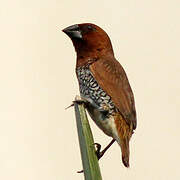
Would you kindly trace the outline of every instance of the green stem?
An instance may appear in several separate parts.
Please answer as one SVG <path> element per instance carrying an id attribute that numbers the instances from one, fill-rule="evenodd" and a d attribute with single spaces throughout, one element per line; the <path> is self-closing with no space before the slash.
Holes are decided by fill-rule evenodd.
<path id="1" fill-rule="evenodd" d="M 75 101 L 74 103 L 75 111 L 77 126 L 79 141 L 80 148 L 82 161 L 85 180 L 102 180 L 98 160 L 96 155 L 95 152 L 94 142 L 92 134 L 84 106 L 84 104 L 77 104 Z"/>

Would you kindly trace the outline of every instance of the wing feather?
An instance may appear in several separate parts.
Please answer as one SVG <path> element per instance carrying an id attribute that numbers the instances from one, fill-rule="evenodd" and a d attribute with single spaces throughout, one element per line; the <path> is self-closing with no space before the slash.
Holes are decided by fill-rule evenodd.
<path id="1" fill-rule="evenodd" d="M 123 68 L 117 60 L 113 58 L 110 58 L 106 59 L 100 59 L 90 65 L 90 70 L 102 89 L 109 95 L 111 96 L 112 100 L 117 108 L 124 118 L 129 125 L 133 124 L 133 129 L 137 128 L 136 127 L 136 112 L 135 107 L 134 96 L 132 91 L 127 77 L 125 72 Z"/>

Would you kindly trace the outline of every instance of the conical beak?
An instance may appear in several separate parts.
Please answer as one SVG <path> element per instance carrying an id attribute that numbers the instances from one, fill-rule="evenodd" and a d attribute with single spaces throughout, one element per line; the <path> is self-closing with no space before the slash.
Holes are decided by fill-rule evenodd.
<path id="1" fill-rule="evenodd" d="M 65 34 L 66 34 L 72 39 L 82 39 L 82 34 L 80 29 L 78 25 L 76 24 L 71 26 L 70 26 L 62 30 Z"/>

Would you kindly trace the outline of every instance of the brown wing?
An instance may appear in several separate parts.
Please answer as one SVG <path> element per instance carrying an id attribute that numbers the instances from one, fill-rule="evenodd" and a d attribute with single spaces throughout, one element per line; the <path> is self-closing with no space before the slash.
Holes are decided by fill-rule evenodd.
<path id="1" fill-rule="evenodd" d="M 111 96 L 112 100 L 119 111 L 129 125 L 133 123 L 133 129 L 137 128 L 136 127 L 136 113 L 134 99 L 133 93 L 131 89 L 130 85 L 125 72 L 124 70 L 118 61 L 111 57 L 107 59 L 100 59 L 90 65 L 90 70 L 102 89 L 109 95 Z"/>

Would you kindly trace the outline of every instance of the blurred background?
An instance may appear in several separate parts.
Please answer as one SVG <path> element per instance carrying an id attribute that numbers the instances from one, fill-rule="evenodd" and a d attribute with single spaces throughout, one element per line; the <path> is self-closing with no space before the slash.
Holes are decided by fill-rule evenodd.
<path id="1" fill-rule="evenodd" d="M 101 172 L 104 180 L 114 179 L 129 180 L 138 180 L 142 179 L 151 180 L 180 180 L 179 166 L 180 158 L 180 145 L 179 141 L 180 135 L 180 94 L 180 25 L 179 21 L 180 13 L 179 8 L 180 0 L 158 0 L 144 1 L 116 0 L 112 1 L 102 0 L 97 1 L 93 0 L 89 1 L 78 0 L 74 1 L 66 0 L 30 0 L 1 1 L 0 12 L 0 119 L 0 180 L 64 180 L 68 179 L 83 180 L 83 175 L 75 172 L 82 169 L 74 111 L 73 107 L 65 111 L 79 91 L 75 73 L 75 64 L 76 57 L 74 49 L 70 40 L 61 30 L 66 27 L 78 23 L 89 22 L 97 24 L 107 32 L 111 39 L 116 57 L 126 70 L 131 85 L 135 96 L 138 119 L 138 126 L 131 140 L 131 147 L 130 168 L 127 169 L 122 165 L 120 147 L 115 143 L 100 161 Z M 90 119 L 95 141 L 105 146 L 111 139 L 102 133 Z"/>

